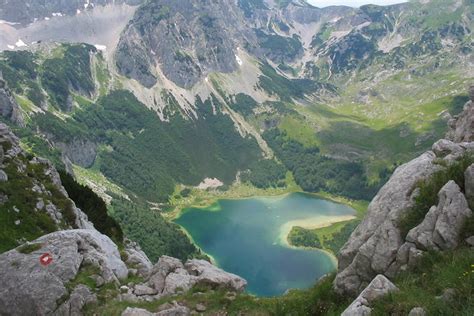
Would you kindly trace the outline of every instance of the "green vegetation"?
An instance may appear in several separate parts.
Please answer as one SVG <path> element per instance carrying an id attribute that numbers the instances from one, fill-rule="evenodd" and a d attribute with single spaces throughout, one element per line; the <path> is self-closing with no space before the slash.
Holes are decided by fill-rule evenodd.
<path id="1" fill-rule="evenodd" d="M 200 119 L 195 121 L 187 120 L 179 115 L 172 116 L 169 122 L 161 122 L 153 111 L 149 110 L 130 93 L 125 91 L 115 91 L 98 101 L 98 105 L 76 113 L 74 117 L 77 123 L 81 125 L 83 130 L 87 130 L 94 141 L 108 145 L 112 150 L 99 152 L 100 169 L 103 174 L 118 184 L 151 201 L 166 201 L 173 192 L 176 183 L 196 185 L 206 177 L 216 177 L 227 183 L 232 183 L 238 170 L 246 169 L 253 161 L 258 160 L 261 154 L 256 141 L 250 138 L 242 138 L 235 129 L 234 124 L 228 116 L 221 113 L 212 114 L 212 104 L 219 106 L 217 99 L 202 102 L 198 100 L 197 106 Z"/>
<path id="2" fill-rule="evenodd" d="M 277 73 L 269 64 L 265 63 L 260 66 L 262 74 L 259 78 L 258 86 L 267 92 L 271 95 L 276 95 L 283 101 L 291 101 L 292 98 L 297 98 L 301 99 L 305 98 L 305 95 L 315 93 L 319 89 L 324 88 L 334 92 L 335 90 L 334 86 L 327 84 L 315 83 L 317 82 L 307 79 L 289 79 Z"/>
<path id="3" fill-rule="evenodd" d="M 293 227 L 289 234 L 288 239 L 291 245 L 299 247 L 309 247 L 327 250 L 336 255 L 349 238 L 352 233 L 359 224 L 361 220 L 353 220 L 351 221 L 341 222 L 333 224 L 327 227 L 310 230 L 300 227 Z"/>
<path id="4" fill-rule="evenodd" d="M 286 187 L 286 168 L 281 164 L 273 160 L 268 159 L 264 159 L 258 161 L 251 165 L 250 169 L 246 172 L 241 175 L 241 180 L 245 182 L 249 182 L 256 187 L 265 189 L 271 187 Z"/>
<path id="5" fill-rule="evenodd" d="M 68 111 L 71 110 L 72 102 L 71 90 L 78 93 L 84 94 L 90 97 L 95 92 L 95 85 L 91 68 L 91 53 L 98 52 L 94 46 L 84 44 L 78 45 L 69 45 L 63 44 L 59 49 L 63 52 L 63 56 L 45 60 L 42 65 L 41 76 L 41 81 L 43 86 L 48 93 L 52 101 L 59 109 Z"/>
<path id="6" fill-rule="evenodd" d="M 466 247 L 452 251 L 438 252 L 429 252 L 425 254 L 420 262 L 415 269 L 410 271 L 402 273 L 393 281 L 401 291 L 390 294 L 376 302 L 374 305 L 373 315 L 406 315 L 413 307 L 421 307 L 425 309 L 428 315 L 474 315 L 474 303 L 472 299 L 474 292 L 474 252 L 470 249 Z M 441 296 L 445 290 L 450 288 L 455 289 L 455 296 L 451 300 L 438 299 L 437 296 Z"/>
<path id="7" fill-rule="evenodd" d="M 258 104 L 253 98 L 245 94 L 241 93 L 240 93 L 235 96 L 234 100 L 231 100 L 230 104 L 229 105 L 232 109 L 240 113 L 245 116 L 248 116 L 253 114 L 253 110 Z"/>
<path id="8" fill-rule="evenodd" d="M 111 206 L 115 218 L 119 221 L 126 236 L 131 239 L 139 243 L 152 262 L 156 262 L 161 255 L 168 255 L 185 260 L 191 257 L 200 256 L 199 252 L 194 245 L 190 242 L 185 233 L 181 231 L 179 226 L 164 219 L 157 210 L 152 210 L 147 206 L 137 201 L 129 201 L 123 198 L 115 197 L 112 202 Z"/>
<path id="9" fill-rule="evenodd" d="M 267 56 L 273 61 L 278 63 L 282 63 L 286 60 L 293 60 L 299 54 L 303 53 L 303 46 L 296 34 L 291 37 L 285 37 L 278 35 L 271 34 L 267 34 L 260 30 L 257 30 L 256 33 L 260 43 L 260 47 L 267 51 Z"/>
<path id="10" fill-rule="evenodd" d="M 8 159 L 3 163 L 7 166 L 4 169 L 9 179 L 7 182 L 0 182 L 0 196 L 5 196 L 9 198 L 1 204 L 0 213 L 0 253 L 7 251 L 16 247 L 20 244 L 22 240 L 31 241 L 45 234 L 53 232 L 60 228 L 65 228 L 69 226 L 75 227 L 75 215 L 70 202 L 58 189 L 49 176 L 45 175 L 45 169 L 44 165 L 30 163 L 27 158 L 19 156 L 13 160 Z M 64 221 L 57 225 L 44 209 L 37 211 L 35 209 L 39 199 L 43 200 L 44 205 L 52 204 L 56 206 L 58 211 L 62 213 Z M 36 182 L 33 181 L 37 181 L 44 186 L 45 191 L 32 190 Z M 25 171 L 19 170 L 19 164 L 23 164 L 27 167 Z M 29 190 L 29 194 L 25 194 L 25 190 Z"/>
<path id="11" fill-rule="evenodd" d="M 300 143 L 288 138 L 286 133 L 282 132 L 277 129 L 272 129 L 265 132 L 263 136 L 270 146 L 275 152 L 277 156 L 283 163 L 293 174 L 296 182 L 304 191 L 311 192 L 325 191 L 337 195 L 341 195 L 352 199 L 365 200 L 370 200 L 375 194 L 385 179 L 375 184 L 369 184 L 365 172 L 361 163 L 329 158 L 321 155 L 318 147 L 305 147 Z"/>
<path id="12" fill-rule="evenodd" d="M 60 172 L 61 181 L 69 196 L 82 211 L 87 215 L 89 220 L 93 223 L 95 228 L 100 232 L 110 237 L 113 241 L 119 245 L 123 244 L 123 233 L 121 228 L 114 218 L 110 217 L 107 212 L 107 207 L 104 201 L 92 191 L 89 187 L 81 185 L 75 181 L 73 177 L 63 171 Z"/>
<path id="13" fill-rule="evenodd" d="M 415 199 L 415 205 L 401 219 L 398 225 L 400 229 L 402 236 L 406 236 L 411 229 L 419 225 L 423 220 L 431 207 L 436 205 L 439 203 L 438 194 L 441 189 L 448 181 L 453 180 L 458 184 L 460 188 L 464 191 L 465 182 L 464 173 L 467 168 L 474 162 L 474 155 L 464 155 L 462 159 L 447 166 L 433 175 L 429 179 L 418 184 L 419 192 Z"/>
<path id="14" fill-rule="evenodd" d="M 27 243 L 17 248 L 18 252 L 25 254 L 29 254 L 33 252 L 41 249 L 43 245 L 39 243 Z"/>

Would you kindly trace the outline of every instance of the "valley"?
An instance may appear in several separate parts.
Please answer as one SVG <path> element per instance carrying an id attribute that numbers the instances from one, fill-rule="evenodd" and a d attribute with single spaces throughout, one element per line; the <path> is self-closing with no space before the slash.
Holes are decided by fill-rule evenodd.
<path id="1" fill-rule="evenodd" d="M 72 239 L 85 239 L 76 229 L 94 229 L 111 239 L 124 266 L 128 264 L 130 289 L 121 293 L 126 280 L 89 287 L 99 298 L 85 314 L 122 315 L 127 307 L 158 309 L 163 304 L 177 305 L 166 295 L 172 294 L 194 306 L 201 294 L 210 314 L 228 309 L 230 314 L 287 315 L 339 314 L 380 274 L 395 282 L 404 292 L 384 300 L 392 311 L 408 314 L 407 306 L 399 303 L 413 288 L 405 284 L 412 277 L 418 290 L 428 281 L 409 269 L 420 252 L 426 253 L 428 271 L 444 269 L 436 261 L 440 258 L 451 258 L 450 267 L 457 272 L 470 259 L 465 241 L 472 222 L 467 222 L 459 248 L 452 247 L 438 255 L 406 234 L 416 227 L 433 204 L 442 206 L 436 197 L 450 180 L 455 180 L 462 195 L 469 199 L 467 171 L 470 163 L 473 91 L 467 91 L 474 81 L 474 4 L 472 0 L 414 0 L 390 6 L 365 5 L 359 8 L 340 6 L 316 7 L 303 0 L 100 0 L 72 1 L 0 0 L 0 138 L 6 135 L 0 146 L 0 222 L 3 226 L 0 252 L 30 255 L 41 236 L 72 230 Z M 220 288 L 221 279 L 210 289 L 199 284 L 187 261 L 211 259 L 217 267 L 248 280 L 247 293 L 240 287 Z M 92 284 L 89 276 L 99 268 L 79 264 L 74 277 Z M 466 299 L 468 291 L 453 277 L 442 274 Z M 171 290 L 161 286 L 167 276 L 184 282 Z M 442 307 L 431 295 L 423 304 L 431 312 Z M 84 284 L 71 279 L 62 294 L 73 297 L 73 287 Z M 406 163 L 419 159 L 428 165 L 426 173 Z M 136 262 L 129 263 L 127 255 L 149 269 L 141 276 Z M 370 302 L 372 311 L 383 315 L 383 306 Z M 471 306 L 448 305 L 460 312 Z M 145 285 L 149 294 L 135 295 Z M 433 173 L 433 184 L 425 185 Z M 414 217 L 400 215 L 406 211 Z"/>

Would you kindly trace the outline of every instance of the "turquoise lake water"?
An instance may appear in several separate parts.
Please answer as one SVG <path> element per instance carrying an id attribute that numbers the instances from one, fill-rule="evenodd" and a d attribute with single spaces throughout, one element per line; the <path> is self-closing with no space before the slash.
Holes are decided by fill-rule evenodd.
<path id="1" fill-rule="evenodd" d="M 283 294 L 286 290 L 294 288 L 309 288 L 320 278 L 327 273 L 331 272 L 337 267 L 333 257 L 323 251 L 304 249 L 297 249 L 289 247 L 285 241 L 290 228 L 296 223 L 302 222 L 316 224 L 332 218 L 350 215 L 354 215 L 355 211 L 350 207 L 325 200 L 303 193 L 294 193 L 281 197 L 255 198 L 236 200 L 220 200 L 207 208 L 188 208 L 175 222 L 182 226 L 192 237 L 197 245 L 205 252 L 212 256 L 218 266 L 223 269 L 245 278 L 248 282 L 247 291 L 258 296 L 273 296 Z"/>

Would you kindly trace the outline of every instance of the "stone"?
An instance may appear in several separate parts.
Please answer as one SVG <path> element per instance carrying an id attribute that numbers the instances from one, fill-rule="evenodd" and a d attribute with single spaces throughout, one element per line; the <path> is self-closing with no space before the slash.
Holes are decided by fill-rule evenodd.
<path id="1" fill-rule="evenodd" d="M 457 295 L 457 293 L 456 289 L 450 288 L 448 288 L 443 291 L 442 295 L 436 297 L 436 299 L 437 299 L 441 300 L 446 303 L 450 303 L 454 301 Z"/>
<path id="2" fill-rule="evenodd" d="M 139 284 L 135 286 L 134 290 L 134 294 L 138 296 L 150 295 L 154 295 L 158 294 L 158 291 L 155 289 L 147 286 L 145 285 Z"/>
<path id="3" fill-rule="evenodd" d="M 137 274 L 144 278 L 148 278 L 153 270 L 153 265 L 145 253 L 141 249 L 138 244 L 129 240 L 125 240 L 126 247 L 125 251 L 127 255 L 127 259 L 126 262 L 129 266 L 133 266 L 137 270 Z"/>
<path id="4" fill-rule="evenodd" d="M 466 170 L 464 174 L 465 178 L 465 192 L 466 198 L 469 202 L 474 204 L 474 164 L 471 164 Z"/>
<path id="5" fill-rule="evenodd" d="M 90 278 L 94 280 L 96 285 L 96 287 L 101 287 L 105 284 L 105 280 L 99 275 L 92 275 Z"/>
<path id="6" fill-rule="evenodd" d="M 148 311 L 144 309 L 127 307 L 123 313 L 120 315 L 125 316 L 152 316 L 157 315 Z"/>
<path id="7" fill-rule="evenodd" d="M 439 200 L 438 206 L 433 206 L 429 211 L 421 224 L 409 231 L 406 240 L 415 244 L 419 248 L 423 250 L 444 250 L 453 249 L 457 247 L 460 241 L 460 234 L 463 227 L 468 218 L 472 216 L 472 212 L 469 208 L 465 197 L 456 183 L 451 180 L 442 188 L 438 194 Z"/>
<path id="8" fill-rule="evenodd" d="M 398 288 L 389 280 L 385 276 L 381 275 L 377 275 L 370 283 L 351 304 L 340 316 L 363 316 L 371 314 L 371 305 L 375 300 L 393 292 L 398 291 Z"/>
<path id="9" fill-rule="evenodd" d="M 120 291 L 123 293 L 127 293 L 129 291 L 129 287 L 125 285 L 121 285 L 123 286 L 120 286 Z"/>
<path id="10" fill-rule="evenodd" d="M 207 309 L 205 305 L 200 303 L 198 303 L 197 305 L 196 303 L 195 310 L 198 312 L 205 312 Z"/>
<path id="11" fill-rule="evenodd" d="M 443 167 L 435 164 L 436 155 L 430 151 L 397 168 L 391 178 L 381 189 L 369 205 L 367 214 L 360 224 L 354 231 L 348 241 L 341 249 L 338 256 L 339 262 L 338 273 L 335 278 L 334 285 L 336 291 L 341 294 L 346 294 L 354 297 L 378 274 L 386 274 L 396 257 L 399 249 L 404 242 L 401 237 L 398 227 L 398 222 L 402 215 L 414 205 L 414 198 L 417 193 L 416 187 L 419 182 L 428 178 Z"/>
<path id="12" fill-rule="evenodd" d="M 83 315 L 82 310 L 85 305 L 97 302 L 97 298 L 95 294 L 91 292 L 91 290 L 86 286 L 81 284 L 76 286 L 70 295 L 69 299 L 59 307 L 59 308 L 56 312 L 57 315 Z"/>
<path id="13" fill-rule="evenodd" d="M 161 293 L 165 287 L 165 279 L 167 275 L 179 268 L 183 268 L 182 262 L 178 259 L 172 257 L 166 256 L 162 256 L 152 269 L 152 274 L 148 281 L 149 285 L 157 290 Z"/>
<path id="14" fill-rule="evenodd" d="M 14 220 L 14 224 L 17 226 L 21 224 L 21 221 L 20 220 L 16 220 L 15 222 Z"/>
<path id="15" fill-rule="evenodd" d="M 432 147 L 432 151 L 436 154 L 437 157 L 443 158 L 451 154 L 457 154 L 461 155 L 464 151 L 462 147 L 460 145 L 453 142 L 445 139 L 441 139 L 436 142 Z"/>
<path id="16" fill-rule="evenodd" d="M 469 97 L 472 103 L 473 101 L 474 103 L 474 85 L 471 85 L 469 88 Z"/>
<path id="17" fill-rule="evenodd" d="M 408 315 L 409 316 L 426 316 L 427 314 L 425 310 L 423 308 L 419 307 L 414 307 L 416 308 L 411 309 Z"/>
<path id="18" fill-rule="evenodd" d="M 474 236 L 472 236 L 468 238 L 464 241 L 469 245 L 469 246 L 474 247 Z"/>
<path id="19" fill-rule="evenodd" d="M 55 232 L 41 237 L 31 243 L 41 244 L 41 248 L 30 253 L 21 253 L 16 248 L 0 255 L 0 282 L 2 286 L 0 290 L 0 314 L 15 315 L 50 314 L 59 307 L 57 301 L 67 294 L 66 284 L 77 276 L 80 266 L 84 264 L 91 264 L 99 268 L 102 277 L 108 282 L 113 282 L 127 277 L 127 267 L 121 260 L 117 247 L 110 238 L 94 230 L 68 230 Z M 45 268 L 39 262 L 39 257 L 44 253 L 50 253 L 53 258 L 52 263 Z M 42 286 L 32 286 L 32 284 L 39 284 Z"/>
<path id="20" fill-rule="evenodd" d="M 5 171 L 0 169 L 0 182 L 7 182 L 8 180 L 8 176 Z"/>
<path id="21" fill-rule="evenodd" d="M 186 261 L 185 268 L 189 274 L 194 275 L 198 277 L 198 283 L 206 284 L 233 290 L 238 292 L 242 292 L 245 288 L 247 284 L 247 281 L 237 275 L 226 272 L 218 268 L 207 261 L 194 259 Z"/>
<path id="22" fill-rule="evenodd" d="M 465 142 L 474 142 L 474 102 L 470 101 L 465 104 L 464 108 L 462 113 L 449 122 L 450 130 L 448 134 L 448 138 L 453 141 L 458 143 Z"/>

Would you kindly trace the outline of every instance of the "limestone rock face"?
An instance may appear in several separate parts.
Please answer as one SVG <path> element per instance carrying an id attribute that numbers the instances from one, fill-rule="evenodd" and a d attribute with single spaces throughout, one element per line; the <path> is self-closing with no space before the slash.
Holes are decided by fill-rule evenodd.
<path id="1" fill-rule="evenodd" d="M 418 182 L 428 178 L 436 171 L 440 169 L 439 165 L 434 164 L 435 154 L 429 151 L 408 163 L 399 167 L 390 179 L 379 192 L 370 204 L 365 218 L 352 234 L 348 241 L 341 250 L 339 256 L 339 270 L 334 283 L 337 291 L 355 296 L 378 274 L 385 272 L 394 260 L 400 247 L 403 243 L 397 223 L 401 215 L 413 205 L 413 198 L 416 194 L 415 188 Z"/>
<path id="2" fill-rule="evenodd" d="M 472 164 L 465 172 L 465 192 L 468 202 L 473 203 L 474 201 L 474 164 Z"/>
<path id="3" fill-rule="evenodd" d="M 13 123 L 18 125 L 23 126 L 24 124 L 23 118 L 20 111 L 20 108 L 11 92 L 3 79 L 0 71 L 0 116 L 4 117 Z"/>
<path id="4" fill-rule="evenodd" d="M 128 307 L 122 314 L 122 316 L 187 316 L 191 314 L 189 308 L 180 305 L 176 303 L 174 304 L 164 304 L 162 310 L 156 313 L 152 313 L 144 309 L 136 308 L 132 308 Z"/>
<path id="5" fill-rule="evenodd" d="M 442 250 L 453 249 L 458 245 L 460 232 L 467 219 L 472 216 L 472 212 L 468 207 L 467 201 L 458 185 L 453 181 L 449 181 L 441 190 L 438 195 L 439 197 L 439 203 L 437 207 L 432 207 L 421 224 L 410 231 L 407 236 L 406 240 L 415 243 L 417 247 L 426 250 L 434 249 L 435 250 Z"/>
<path id="6" fill-rule="evenodd" d="M 97 298 L 95 294 L 91 292 L 91 291 L 87 286 L 80 284 L 73 290 L 68 300 L 60 306 L 58 310 L 54 313 L 57 315 L 72 315 L 70 316 L 82 315 L 82 310 L 85 305 L 92 303 L 97 302 Z"/>
<path id="7" fill-rule="evenodd" d="M 465 104 L 463 112 L 451 120 L 449 121 L 450 131 L 448 134 L 449 138 L 455 142 L 474 142 L 474 101 L 470 101 Z"/>
<path id="8" fill-rule="evenodd" d="M 101 234 L 95 230 L 68 230 L 51 233 L 36 240 L 31 244 L 38 245 L 38 249 L 28 253 L 22 253 L 22 247 L 12 250 L 0 255 L 0 281 L 2 285 L 0 289 L 0 314 L 13 315 L 41 315 L 50 314 L 58 308 L 57 301 L 68 293 L 65 284 L 75 278 L 81 266 L 86 265 L 94 265 L 100 269 L 102 277 L 108 282 L 113 282 L 127 277 L 127 268 L 121 260 L 117 247 L 107 236 Z M 92 300 L 91 296 L 86 293 L 83 288 L 78 288 L 72 294 L 67 306 L 61 308 L 70 309 L 76 308 L 82 301 L 86 302 Z M 39 263 L 40 256 L 45 253 L 49 253 L 53 259 L 52 263 L 45 267 Z"/>
<path id="9" fill-rule="evenodd" d="M 184 264 L 178 259 L 166 256 L 162 256 L 154 267 L 149 278 L 145 284 L 157 291 L 150 295 L 158 294 L 158 296 L 162 296 L 171 295 L 181 291 L 187 291 L 197 284 L 201 284 L 215 288 L 223 288 L 238 292 L 243 291 L 248 283 L 245 280 L 238 276 L 224 271 L 220 269 L 208 262 L 203 260 L 189 260 Z"/>
<path id="10" fill-rule="evenodd" d="M 398 291 L 398 288 L 389 280 L 385 276 L 381 275 L 377 275 L 371 282 L 351 304 L 340 316 L 363 316 L 371 314 L 371 304 L 377 299 L 394 291 Z"/>
<path id="11" fill-rule="evenodd" d="M 127 264 L 136 268 L 138 273 L 141 277 L 148 278 L 152 271 L 153 265 L 145 253 L 143 252 L 138 244 L 130 240 L 126 240 L 126 248 L 125 250 L 127 254 Z"/>

